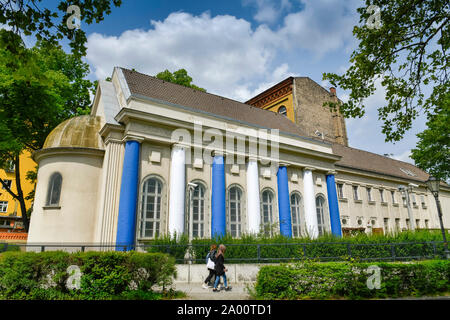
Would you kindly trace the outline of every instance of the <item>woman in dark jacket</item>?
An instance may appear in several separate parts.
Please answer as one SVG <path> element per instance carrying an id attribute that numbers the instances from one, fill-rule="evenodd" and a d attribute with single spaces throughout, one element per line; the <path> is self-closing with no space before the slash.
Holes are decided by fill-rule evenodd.
<path id="1" fill-rule="evenodd" d="M 207 256 L 207 268 L 209 272 L 209 274 L 207 278 L 206 278 L 202 287 L 205 289 L 207 289 L 210 282 L 212 283 L 213 277 L 215 277 L 215 268 L 210 268 L 208 265 L 209 260 L 211 260 L 214 264 L 215 259 L 216 251 L 217 246 L 214 244 L 210 246 L 210 251 Z M 213 286 L 212 284 L 211 287 Z"/>
<path id="2" fill-rule="evenodd" d="M 224 277 L 223 278 L 225 289 L 227 291 L 231 290 L 231 287 L 227 286 L 227 281 L 226 274 L 227 270 L 225 266 L 224 265 L 224 256 L 226 249 L 226 247 L 222 244 L 221 244 L 216 255 L 215 266 L 216 278 L 213 290 L 214 292 L 218 292 L 219 291 L 217 288 L 220 278 L 220 277 Z"/>

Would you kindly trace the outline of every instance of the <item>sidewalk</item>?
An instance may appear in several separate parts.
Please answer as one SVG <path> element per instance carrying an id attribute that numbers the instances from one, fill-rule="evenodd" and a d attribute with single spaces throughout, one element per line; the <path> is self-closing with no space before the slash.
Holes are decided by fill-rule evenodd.
<path id="1" fill-rule="evenodd" d="M 211 288 L 206 289 L 202 288 L 202 283 L 177 283 L 173 285 L 174 290 L 185 292 L 187 296 L 178 300 L 249 300 L 250 298 L 245 284 L 231 284 L 232 290 L 228 291 L 222 290 L 219 292 L 213 292 Z M 251 286 L 251 284 L 248 285 Z"/>

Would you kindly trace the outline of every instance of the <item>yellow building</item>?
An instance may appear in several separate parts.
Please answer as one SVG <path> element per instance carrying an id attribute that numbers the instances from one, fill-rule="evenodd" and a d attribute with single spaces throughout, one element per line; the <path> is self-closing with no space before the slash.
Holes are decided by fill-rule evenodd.
<path id="1" fill-rule="evenodd" d="M 15 199 L 6 189 L 2 184 L 0 184 L 0 232 L 10 232 L 17 228 L 21 228 L 22 224 L 21 220 L 13 217 L 21 217 L 22 213 L 20 207 L 19 201 Z M 25 197 L 33 190 L 34 185 L 25 179 L 27 172 L 35 169 L 36 163 L 32 160 L 29 152 L 24 152 L 20 158 L 20 171 L 22 191 Z M 17 190 L 15 174 L 15 168 L 13 164 L 7 168 L 0 170 L 0 178 L 8 184 L 13 192 L 17 194 Z M 26 209 L 30 208 L 32 200 L 26 200 Z M 11 217 L 12 219 L 8 220 L 1 217 Z"/>
<path id="2" fill-rule="evenodd" d="M 268 110 L 279 114 L 285 116 L 290 120 L 295 123 L 303 136 L 348 146 L 348 140 L 344 117 L 337 111 L 331 111 L 328 107 L 324 107 L 324 103 L 328 102 L 341 103 L 337 97 L 335 88 L 330 88 L 330 92 L 307 77 L 290 77 L 277 84 L 247 101 L 246 103 L 262 109 Z"/>

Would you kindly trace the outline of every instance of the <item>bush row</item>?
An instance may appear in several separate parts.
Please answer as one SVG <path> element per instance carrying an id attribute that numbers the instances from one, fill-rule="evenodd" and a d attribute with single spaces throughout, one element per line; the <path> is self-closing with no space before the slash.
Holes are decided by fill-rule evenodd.
<path id="1" fill-rule="evenodd" d="M 60 251 L 39 253 L 31 252 L 7 252 L 0 254 L 0 299 L 38 299 L 43 300 L 52 299 L 156 299 L 162 296 L 152 291 L 152 286 L 156 285 L 165 287 L 171 283 L 172 277 L 176 276 L 175 259 L 169 255 L 158 253 L 151 254 L 132 252 L 101 252 L 69 253 Z"/>
<path id="2" fill-rule="evenodd" d="M 398 297 L 411 296 L 436 295 L 450 292 L 450 261 L 440 260 L 430 260 L 413 263 L 376 263 L 376 265 L 368 263 L 336 262 L 321 263 L 305 261 L 291 265 L 283 264 L 279 266 L 264 266 L 260 268 L 253 294 L 255 299 L 325 299 L 336 298 L 359 299 Z M 380 276 L 377 280 L 377 267 Z"/>
<path id="3" fill-rule="evenodd" d="M 245 235 L 238 240 L 229 236 L 216 239 L 194 239 L 190 243 L 186 235 L 175 237 L 163 236 L 147 243 L 149 252 L 162 252 L 167 253 L 175 257 L 178 263 L 182 263 L 189 253 L 196 263 L 203 263 L 211 244 L 225 244 L 227 248 L 226 258 L 229 263 L 281 262 L 291 260 L 306 258 L 319 258 L 326 261 L 344 260 L 348 257 L 360 259 L 389 260 L 398 260 L 414 258 L 431 258 L 444 256 L 444 244 L 440 243 L 442 235 L 438 232 L 422 231 L 406 232 L 387 235 L 369 235 L 363 234 L 352 237 L 340 238 L 328 234 L 313 240 L 308 238 L 287 238 L 279 235 L 274 237 L 263 237 L 252 235 Z"/>

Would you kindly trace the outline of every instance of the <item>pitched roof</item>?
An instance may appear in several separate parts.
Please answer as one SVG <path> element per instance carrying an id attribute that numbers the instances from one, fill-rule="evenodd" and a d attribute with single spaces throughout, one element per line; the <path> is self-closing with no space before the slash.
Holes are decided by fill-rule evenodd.
<path id="1" fill-rule="evenodd" d="M 348 167 L 395 177 L 424 182 L 428 179 L 429 175 L 425 172 L 412 164 L 390 158 L 366 151 L 349 147 L 348 147 L 335 143 L 332 145 L 333 153 L 341 156 L 342 158 L 335 164 L 338 166 Z"/>
<path id="2" fill-rule="evenodd" d="M 131 94 L 138 95 L 168 102 L 173 104 L 191 108 L 203 112 L 235 120 L 255 126 L 265 128 L 278 129 L 282 132 L 304 137 L 308 136 L 285 116 L 230 99 L 209 93 L 164 81 L 148 75 L 122 68 L 121 69 Z"/>
<path id="3" fill-rule="evenodd" d="M 259 127 L 277 129 L 283 132 L 303 137 L 307 136 L 299 127 L 284 116 L 277 113 L 259 108 L 227 98 L 164 81 L 151 76 L 127 69 L 121 68 L 131 94 L 137 96 L 143 96 L 196 110 L 210 114 L 216 115 L 235 120 Z M 426 172 L 411 164 L 369 152 L 334 143 L 332 145 L 333 153 L 342 157 L 335 165 L 339 166 L 356 169 L 425 183 L 429 176 Z M 318 139 L 312 140 L 322 142 Z"/>

